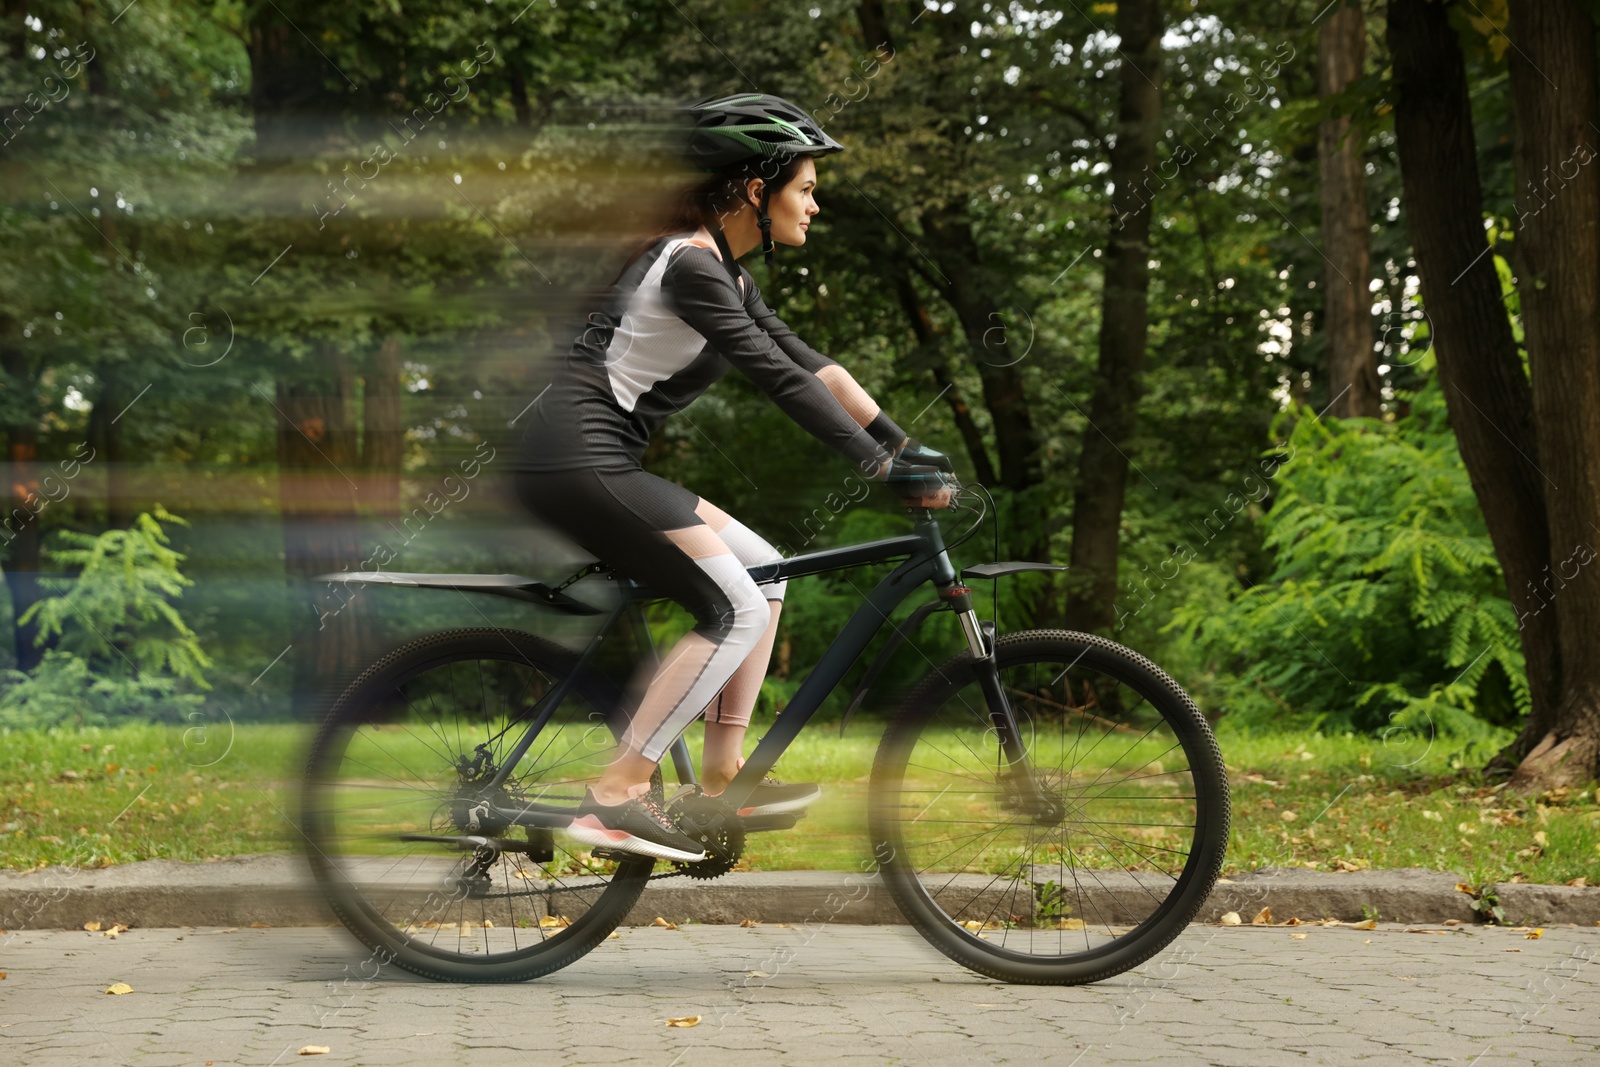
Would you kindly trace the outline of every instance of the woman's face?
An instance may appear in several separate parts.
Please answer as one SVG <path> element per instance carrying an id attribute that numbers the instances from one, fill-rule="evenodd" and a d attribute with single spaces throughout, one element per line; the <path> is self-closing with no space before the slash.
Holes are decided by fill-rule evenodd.
<path id="1" fill-rule="evenodd" d="M 768 213 L 772 221 L 771 236 L 776 243 L 794 246 L 805 245 L 808 224 L 820 210 L 813 195 L 816 184 L 816 171 L 813 159 L 808 156 L 802 158 L 795 178 L 773 195 L 769 202 Z M 759 189 L 755 197 L 759 203 Z"/>

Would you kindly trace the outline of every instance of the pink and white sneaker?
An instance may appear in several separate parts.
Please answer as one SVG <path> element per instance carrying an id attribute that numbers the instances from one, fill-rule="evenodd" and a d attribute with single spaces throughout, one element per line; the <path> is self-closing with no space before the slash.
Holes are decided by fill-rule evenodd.
<path id="1" fill-rule="evenodd" d="M 683 833 L 648 794 L 614 805 L 600 804 L 589 791 L 567 831 L 571 838 L 590 847 L 601 847 L 658 859 L 685 862 L 695 862 L 706 858 L 706 852 L 700 845 Z"/>

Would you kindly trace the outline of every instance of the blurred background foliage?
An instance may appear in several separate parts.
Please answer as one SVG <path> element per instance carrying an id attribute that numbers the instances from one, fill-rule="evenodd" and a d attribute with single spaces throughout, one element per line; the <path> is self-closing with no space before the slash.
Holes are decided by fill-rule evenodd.
<path id="1" fill-rule="evenodd" d="M 501 485 L 518 424 L 600 289 L 685 175 L 669 160 L 676 106 L 752 86 L 812 109 L 850 151 L 823 164 L 810 242 L 751 267 L 769 302 L 811 345 L 843 362 L 915 436 L 956 454 L 962 477 L 991 487 L 996 505 L 958 557 L 1069 559 L 1080 459 L 1091 425 L 1119 120 L 1118 5 L 580 0 L 504 4 L 5 0 L 0 219 L 0 407 L 23 524 L 0 544 L 10 600 L 0 599 L 0 711 L 15 723 L 208 714 L 252 721 L 308 713 L 315 685 L 405 635 L 490 619 L 578 639 L 564 621 L 442 593 L 338 592 L 308 578 L 389 552 L 388 570 L 507 570 L 558 578 L 582 560 L 520 515 Z M 1530 704 L 1513 609 L 1440 397 L 1401 198 L 1380 9 L 1366 13 L 1370 52 L 1359 80 L 1331 102 L 1316 90 L 1316 3 L 1162 2 L 1164 82 L 1149 197 L 1148 338 L 1135 424 L 1116 444 L 1129 461 L 1111 630 L 1192 687 L 1209 714 L 1258 725 L 1382 730 L 1422 722 L 1469 737 L 1518 724 Z M 892 534 L 906 521 L 877 491 L 837 513 L 823 504 L 850 470 L 735 375 L 666 427 L 647 464 L 795 551 Z M 1382 397 L 1369 418 L 1338 418 L 1326 366 L 1318 125 L 1336 112 L 1353 120 L 1365 171 L 1374 356 Z M 1502 3 L 1481 27 L 1462 22 L 1489 218 L 1513 212 L 1505 57 L 1493 44 Z M 854 572 L 795 583 L 765 700 L 780 706 L 875 577 Z M 1003 626 L 1062 625 L 1067 580 L 1029 576 L 998 589 Z M 890 673 L 903 684 L 957 645 L 931 625 Z M 662 641 L 689 625 L 665 605 L 653 615 Z M 436 509 L 452 478 L 469 493 Z M 55 472 L 59 493 L 22 484 Z M 13 110 L 31 92 L 49 104 Z"/>

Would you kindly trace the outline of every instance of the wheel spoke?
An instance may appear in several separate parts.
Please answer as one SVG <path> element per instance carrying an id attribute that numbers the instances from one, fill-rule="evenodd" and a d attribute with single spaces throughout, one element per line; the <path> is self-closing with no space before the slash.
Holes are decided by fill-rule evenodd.
<path id="1" fill-rule="evenodd" d="M 483 811 L 513 813 L 541 802 L 580 803 L 585 785 L 599 777 L 611 755 L 609 718 L 621 696 L 598 676 L 586 676 L 557 704 L 501 787 L 488 788 L 506 755 L 525 734 L 516 728 L 529 696 L 564 678 L 571 655 L 538 637 L 489 630 L 413 642 L 372 669 L 372 680 L 343 697 L 319 735 L 310 762 L 303 819 L 316 873 L 340 917 L 370 946 L 391 948 L 398 964 L 430 975 L 489 976 L 529 977 L 563 965 L 582 954 L 589 930 L 614 927 L 636 900 L 652 865 L 649 861 L 602 862 L 562 837 L 512 824 L 469 823 Z M 518 843 L 509 852 L 475 851 L 462 840 L 470 835 Z M 540 839 L 553 844 L 549 859 L 539 862 Z"/>
<path id="2" fill-rule="evenodd" d="M 1174 938 L 1214 882 L 1226 840 L 1226 786 L 1208 729 L 1182 692 L 1137 656 L 1110 644 L 1052 630 L 1002 638 L 996 653 L 1002 689 L 1009 694 L 1032 781 L 1018 780 L 999 744 L 973 670 L 941 669 L 913 693 L 902 716 L 887 731 L 873 784 L 873 839 L 887 849 L 884 873 L 899 905 L 927 920 L 918 929 L 954 928 L 955 940 L 927 936 L 946 952 L 986 973 L 1064 982 L 1094 980 L 1133 965 Z M 1018 971 L 1025 963 L 1048 966 L 1049 972 Z"/>

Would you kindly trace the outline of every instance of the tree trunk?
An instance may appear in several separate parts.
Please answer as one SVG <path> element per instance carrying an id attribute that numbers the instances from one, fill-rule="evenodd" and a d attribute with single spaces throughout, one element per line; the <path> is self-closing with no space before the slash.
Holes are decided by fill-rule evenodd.
<path id="1" fill-rule="evenodd" d="M 1554 486 L 1543 495 L 1551 550 L 1540 584 L 1557 628 L 1560 690 L 1547 727 L 1518 739 L 1528 747 L 1511 785 L 1524 793 L 1584 784 L 1600 774 L 1600 572 L 1594 547 L 1600 528 L 1600 274 L 1600 171 L 1586 164 L 1596 158 L 1597 120 L 1595 25 L 1578 0 L 1512 0 L 1510 36 L 1519 45 L 1508 54 L 1515 130 L 1513 160 L 1518 191 L 1518 286 L 1524 316 L 1539 464 Z"/>
<path id="2" fill-rule="evenodd" d="M 1319 130 L 1323 254 L 1327 260 L 1324 275 L 1324 321 L 1330 396 L 1328 414 L 1338 417 L 1378 417 L 1381 413 L 1381 396 L 1373 341 L 1368 283 L 1370 272 L 1370 236 L 1361 135 L 1346 114 L 1324 119 Z M 1317 92 L 1324 98 L 1341 93 L 1362 76 L 1365 51 L 1365 16 L 1359 4 L 1342 5 L 1325 16 L 1318 31 Z"/>
<path id="3" fill-rule="evenodd" d="M 404 450 L 404 433 L 400 376 L 402 359 L 403 338 L 397 333 L 387 336 L 373 357 L 369 371 L 364 377 L 362 443 L 361 454 L 366 503 L 372 513 L 385 518 L 397 517 L 400 512 L 400 473 Z"/>
<path id="4" fill-rule="evenodd" d="M 926 355 L 934 381 L 951 412 L 953 420 L 966 448 L 977 481 L 983 485 L 995 484 L 996 474 L 980 430 L 975 421 L 960 389 L 955 385 L 946 363 L 938 351 L 937 339 L 928 309 L 916 291 L 913 281 L 908 272 L 902 270 L 896 276 L 898 297 L 907 315 L 920 352 Z"/>
<path id="5" fill-rule="evenodd" d="M 923 218 L 923 226 L 931 234 L 932 251 L 943 279 L 935 283 L 957 316 L 974 359 L 985 404 L 991 415 L 999 460 L 997 483 L 1014 492 L 1022 492 L 1042 481 L 1038 440 L 1018 366 L 1026 351 L 1029 330 L 1026 322 L 1012 321 L 999 304 L 970 222 L 959 207 Z"/>
<path id="6" fill-rule="evenodd" d="M 318 704 L 360 660 L 365 645 L 360 604 L 347 586 L 311 582 L 318 573 L 359 567 L 362 557 L 356 508 L 363 495 L 352 478 L 362 474 L 352 407 L 355 381 L 336 340 L 319 340 L 309 358 L 296 362 L 283 355 L 274 400 L 286 574 L 292 590 L 291 635 L 294 710 L 300 715 L 315 714 Z M 253 9 L 245 36 L 251 63 L 251 102 L 256 140 L 246 180 L 252 180 L 255 211 L 297 210 L 326 196 L 309 164 L 345 144 L 344 119 L 348 109 L 342 77 L 333 89 L 328 61 L 299 28 L 316 37 L 323 17 L 305 4 L 284 2 Z M 277 264 L 276 270 L 292 269 L 306 259 L 332 262 L 342 254 L 334 227 L 307 228 L 293 246 L 294 262 Z M 331 321 L 325 329 L 336 335 L 341 324 Z M 261 250 L 269 258 L 280 250 Z"/>
<path id="7" fill-rule="evenodd" d="M 882 0 L 863 0 L 857 7 L 857 14 L 866 47 L 869 51 L 884 47 L 893 48 L 893 42 Z"/>
<path id="8" fill-rule="evenodd" d="M 1482 222 L 1482 204 L 1468 86 L 1458 40 L 1443 5 L 1427 0 L 1390 0 L 1386 36 L 1394 65 L 1396 134 L 1407 226 L 1419 267 L 1423 302 L 1430 319 L 1440 379 L 1459 448 L 1507 582 L 1507 592 L 1518 616 L 1533 708 L 1523 737 L 1548 731 L 1559 690 L 1556 617 L 1532 591 L 1549 559 L 1550 544 L 1544 498 L 1548 483 L 1539 469 L 1531 387 L 1522 367 Z M 1517 759 L 1526 751 L 1520 738 L 1509 755 Z"/>
<path id="9" fill-rule="evenodd" d="M 507 56 L 507 66 L 511 99 L 516 125 L 526 129 L 532 127 L 532 111 L 528 96 L 526 80 L 520 61 L 513 56 Z"/>
<path id="10" fill-rule="evenodd" d="M 130 527 L 136 514 L 126 457 L 122 422 L 119 418 L 132 398 L 125 387 L 120 372 L 113 367 L 102 370 L 105 381 L 99 400 L 91 414 L 91 419 L 100 416 L 98 430 L 105 446 L 101 455 L 106 466 L 106 485 L 107 528 L 126 529 Z"/>
<path id="11" fill-rule="evenodd" d="M 1139 184 L 1153 167 L 1161 117 L 1162 21 L 1158 0 L 1125 0 L 1117 5 L 1116 22 L 1121 44 L 1120 98 L 1117 137 L 1111 151 L 1112 223 L 1104 256 L 1104 280 L 1097 372 L 1080 459 L 1075 497 L 1066 617 L 1068 627 L 1086 631 L 1109 629 L 1114 615 L 1120 526 L 1130 460 L 1126 454 L 1135 426 L 1147 340 L 1151 209 Z"/>
<path id="12" fill-rule="evenodd" d="M 36 646 L 37 625 L 20 623 L 21 616 L 43 596 L 39 579 L 42 539 L 40 512 L 44 509 L 37 460 L 38 430 L 37 398 L 38 392 L 37 370 L 17 343 L 18 324 L 7 315 L 0 315 L 0 365 L 6 389 L 13 392 L 14 421 L 4 427 L 7 439 L 7 466 L 5 472 L 5 512 L 0 518 L 0 556 L 12 605 L 14 654 L 17 668 L 29 672 L 40 663 L 44 650 Z"/>
<path id="13" fill-rule="evenodd" d="M 317 377 L 310 367 L 297 368 L 293 376 L 279 379 L 275 402 L 280 413 L 276 432 L 286 575 L 298 594 L 291 629 L 295 708 L 305 713 L 358 663 L 363 643 L 360 617 L 350 588 L 315 581 L 317 574 L 359 568 L 362 555 L 355 508 L 361 491 L 348 475 L 357 469 L 351 408 L 354 379 L 335 356 L 316 360 L 334 370 L 326 377 Z"/>

